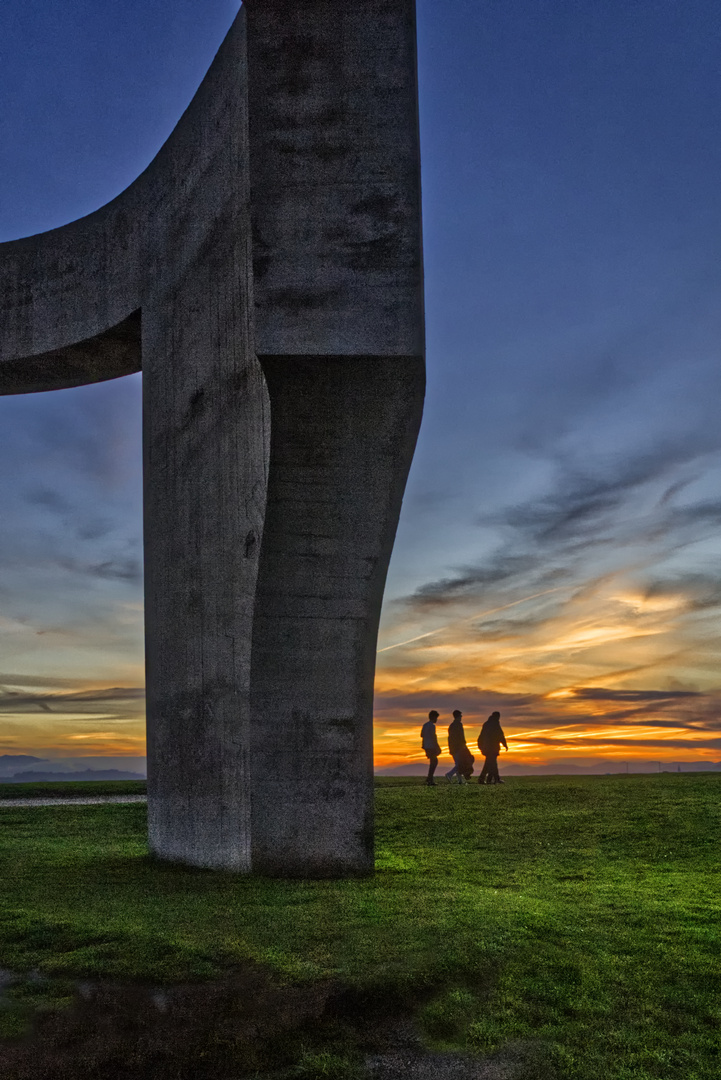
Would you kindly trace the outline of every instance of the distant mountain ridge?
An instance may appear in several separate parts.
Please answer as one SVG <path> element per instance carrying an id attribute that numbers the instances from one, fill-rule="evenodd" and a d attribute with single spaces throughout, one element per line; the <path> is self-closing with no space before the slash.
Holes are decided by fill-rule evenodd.
<path id="1" fill-rule="evenodd" d="M 47 759 L 23 754 L 16 755 L 10 754 L 2 754 L 0 757 L 0 769 L 25 764 L 42 763 L 47 761 Z"/>

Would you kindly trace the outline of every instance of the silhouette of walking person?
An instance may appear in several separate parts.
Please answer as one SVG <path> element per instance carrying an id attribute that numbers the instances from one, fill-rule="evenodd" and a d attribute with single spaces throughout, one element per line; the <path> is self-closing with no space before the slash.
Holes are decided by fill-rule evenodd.
<path id="1" fill-rule="evenodd" d="M 461 784 L 470 779 L 473 769 L 474 758 L 467 746 L 462 721 L 462 713 L 459 709 L 453 712 L 454 718 L 448 730 L 448 743 L 449 751 L 454 761 L 454 767 L 445 776 L 451 783 L 454 776 L 458 776 L 458 783 Z"/>
<path id="2" fill-rule="evenodd" d="M 493 784 L 504 783 L 499 776 L 497 762 L 501 745 L 508 749 L 506 739 L 500 724 L 500 713 L 496 711 L 492 713 L 482 727 L 478 739 L 478 746 L 485 759 L 481 773 L 478 780 L 479 784 Z"/>
<path id="3" fill-rule="evenodd" d="M 436 731 L 436 722 L 439 716 L 437 710 L 431 710 L 428 715 L 428 720 L 423 726 L 421 730 L 422 747 L 429 761 L 429 768 L 427 777 L 425 782 L 427 786 L 436 786 L 433 778 L 441 751 L 437 738 Z"/>

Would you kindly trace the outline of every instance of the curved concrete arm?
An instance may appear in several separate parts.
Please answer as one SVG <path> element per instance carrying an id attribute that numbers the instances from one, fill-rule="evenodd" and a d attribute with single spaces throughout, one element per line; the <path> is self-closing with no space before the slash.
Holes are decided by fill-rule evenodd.
<path id="1" fill-rule="evenodd" d="M 161 151 L 139 178 L 114 200 L 88 216 L 52 231 L 0 245 L 0 394 L 57 389 L 125 375 L 141 370 L 140 310 L 156 297 L 171 290 L 221 223 L 249 234 L 245 18 L 239 15 L 196 95 Z"/>
<path id="2" fill-rule="evenodd" d="M 414 0 L 247 0 L 192 103 L 151 165 L 124 193 L 99 211 L 60 229 L 0 246 L 0 394 L 71 387 L 143 370 L 147 708 L 150 846 L 157 855 L 198 865 L 304 876 L 367 873 L 373 868 L 372 701 L 376 638 L 386 572 L 422 411 L 424 355 Z"/>

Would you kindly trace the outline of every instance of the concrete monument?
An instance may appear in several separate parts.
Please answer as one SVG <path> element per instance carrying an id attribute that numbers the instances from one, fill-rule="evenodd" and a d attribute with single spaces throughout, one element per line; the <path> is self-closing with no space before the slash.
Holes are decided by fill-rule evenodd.
<path id="1" fill-rule="evenodd" d="M 120 197 L 84 219 L 44 234 L 0 245 L 0 393 L 9 394 L 65 388 L 143 371 L 149 841 L 156 856 L 205 867 L 307 877 L 366 874 L 373 868 L 372 699 L 377 629 L 385 578 L 422 410 L 424 358 L 414 0 L 247 0 L 192 103 L 151 165 Z"/>

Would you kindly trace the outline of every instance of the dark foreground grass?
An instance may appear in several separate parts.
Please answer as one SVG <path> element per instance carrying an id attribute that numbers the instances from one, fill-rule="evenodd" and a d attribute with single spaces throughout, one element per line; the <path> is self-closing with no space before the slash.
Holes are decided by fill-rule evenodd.
<path id="1" fill-rule="evenodd" d="M 62 994 L 63 979 L 108 977 L 161 983 L 218 978 L 252 958 L 284 980 L 301 984 L 331 977 L 356 990 L 399 995 L 416 1002 L 420 1023 L 432 1045 L 492 1053 L 511 1043 L 539 1046 L 551 1075 L 570 1080 L 716 1080 L 721 1074 L 721 982 L 719 864 L 721 774 L 665 774 L 646 776 L 511 778 L 503 787 L 425 787 L 416 780 L 381 779 L 377 785 L 377 874 L 371 881 L 277 882 L 160 865 L 147 858 L 144 805 L 30 809 L 0 803 L 0 966 L 16 971 L 39 971 L 56 977 Z"/>
<path id="2" fill-rule="evenodd" d="M 129 781 L 61 781 L 18 783 L 0 783 L 0 805 L 3 800 L 35 798 L 70 798 L 125 795 L 146 795 L 146 780 Z"/>

